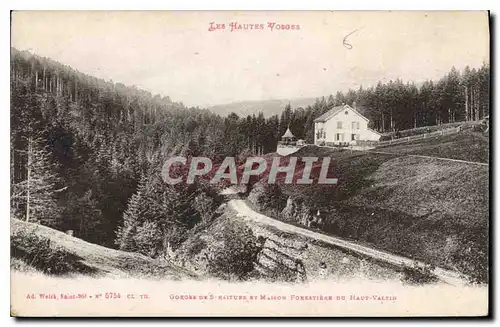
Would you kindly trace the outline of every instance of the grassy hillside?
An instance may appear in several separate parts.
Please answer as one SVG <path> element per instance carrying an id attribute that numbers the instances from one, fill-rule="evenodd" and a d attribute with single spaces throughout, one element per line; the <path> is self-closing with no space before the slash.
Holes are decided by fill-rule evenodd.
<path id="1" fill-rule="evenodd" d="M 414 141 L 398 145 L 381 147 L 377 150 L 399 154 L 404 154 L 423 155 L 440 157 L 470 161 L 481 162 L 485 163 L 489 162 L 489 137 L 485 133 L 473 131 L 471 128 L 463 132 L 455 134 L 440 136 L 435 136 L 431 138 Z"/>
<path id="2" fill-rule="evenodd" d="M 489 211 L 489 167 L 449 161 L 403 156 L 408 152 L 418 154 L 445 156 L 465 160 L 473 158 L 484 161 L 488 151 L 488 139 L 472 131 L 423 141 L 418 144 L 402 145 L 382 149 L 388 152 L 394 151 L 394 155 L 361 152 L 337 151 L 328 148 L 306 147 L 293 155 L 302 156 L 332 156 L 333 176 L 339 179 L 338 185 L 288 185 L 270 186 L 265 197 L 260 197 L 259 206 L 275 213 L 275 218 L 284 219 L 279 213 L 285 208 L 286 201 L 290 196 L 300 211 L 315 215 L 319 209 L 323 221 L 315 227 L 330 234 L 366 243 L 378 248 L 433 264 L 456 270 L 471 276 L 477 281 L 487 281 L 487 243 Z M 458 150 L 467 145 L 466 149 Z"/>
<path id="3" fill-rule="evenodd" d="M 15 219 L 11 219 L 11 266 L 14 270 L 30 272 L 39 272 L 52 275 L 89 275 L 97 277 L 105 276 L 116 277 L 138 277 L 171 279 L 175 280 L 195 277 L 191 273 L 168 262 L 155 260 L 139 254 L 120 251 L 93 244 L 41 225 L 25 222 Z"/>
<path id="4" fill-rule="evenodd" d="M 466 128 L 469 127 L 481 125 L 483 123 L 480 121 L 459 121 L 461 122 L 447 123 L 439 125 L 433 125 L 414 128 L 410 129 L 391 132 L 385 133 L 382 134 L 381 141 L 388 140 L 399 137 L 404 137 L 417 135 L 434 132 L 436 131 L 440 131 L 461 126 Z"/>

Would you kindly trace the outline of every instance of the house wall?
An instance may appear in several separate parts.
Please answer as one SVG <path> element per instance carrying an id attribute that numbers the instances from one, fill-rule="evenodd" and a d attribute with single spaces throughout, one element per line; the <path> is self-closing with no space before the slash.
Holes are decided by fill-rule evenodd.
<path id="1" fill-rule="evenodd" d="M 323 138 L 322 137 L 318 138 L 318 132 L 319 132 L 324 129 L 324 123 L 322 122 L 315 122 L 314 131 L 314 144 L 318 144 L 319 142 L 323 140 Z"/>
<path id="2" fill-rule="evenodd" d="M 347 108 L 325 122 L 315 122 L 315 145 L 323 141 L 336 144 L 348 142 L 353 144 L 356 142 L 352 140 L 352 134 L 355 134 L 358 140 L 365 140 L 378 141 L 380 135 L 368 129 L 368 121 L 351 109 Z M 317 131 L 322 128 L 326 134 L 326 138 L 317 138 Z M 338 122 L 342 122 L 341 128 L 338 128 Z M 339 134 L 340 138 L 338 141 L 336 135 Z M 347 116 L 345 113 L 347 110 Z M 353 127 L 353 122 L 355 123 Z"/>
<path id="3" fill-rule="evenodd" d="M 369 129 L 365 132 L 365 139 L 363 140 L 375 141 L 379 141 L 381 136 L 381 135 Z"/>

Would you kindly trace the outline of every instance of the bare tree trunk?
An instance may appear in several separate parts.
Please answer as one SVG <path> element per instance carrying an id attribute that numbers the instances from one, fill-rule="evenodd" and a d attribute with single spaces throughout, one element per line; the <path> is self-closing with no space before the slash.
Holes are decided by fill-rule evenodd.
<path id="1" fill-rule="evenodd" d="M 393 116 L 393 112 L 391 108 L 390 117 L 390 126 L 391 132 L 394 132 L 394 125 Z"/>
<path id="2" fill-rule="evenodd" d="M 482 117 L 483 119 L 486 115 L 486 110 L 489 105 L 489 103 L 487 100 L 484 104 L 483 102 L 482 109 Z"/>
<path id="3" fill-rule="evenodd" d="M 468 115 L 469 108 L 468 105 L 468 90 L 467 86 L 464 86 L 465 90 L 465 120 L 467 121 L 469 120 Z"/>
<path id="4" fill-rule="evenodd" d="M 28 150 L 27 171 L 27 184 L 26 188 L 27 188 L 26 209 L 26 222 L 29 222 L 30 216 L 30 185 L 31 165 L 31 154 L 32 156 L 31 149 L 31 142 L 32 142 L 31 138 L 32 137 L 28 138 Z"/>
<path id="5" fill-rule="evenodd" d="M 481 106 L 480 91 L 480 87 L 478 84 L 477 97 L 477 106 L 478 104 L 477 112 L 477 116 L 476 120 L 479 120 L 481 117 Z"/>
<path id="6" fill-rule="evenodd" d="M 76 80 L 75 81 L 75 94 L 74 99 L 76 104 L 78 104 L 78 84 Z"/>
<path id="7" fill-rule="evenodd" d="M 475 112 L 475 119 L 476 121 L 479 120 L 479 101 L 477 89 L 476 89 L 474 93 L 475 95 L 475 107 L 476 105 Z"/>
<path id="8" fill-rule="evenodd" d="M 384 116 L 384 115 L 383 111 L 381 111 L 381 118 L 382 116 L 381 122 L 382 132 L 385 132 Z"/>
<path id="9" fill-rule="evenodd" d="M 475 108 L 474 97 L 474 88 L 472 87 L 470 91 L 470 111 L 469 116 L 470 114 L 470 120 L 474 120 L 474 112 Z"/>
<path id="10" fill-rule="evenodd" d="M 15 85 L 17 85 L 17 74 L 16 65 L 14 61 L 12 69 L 12 74 L 11 78 L 14 82 Z"/>

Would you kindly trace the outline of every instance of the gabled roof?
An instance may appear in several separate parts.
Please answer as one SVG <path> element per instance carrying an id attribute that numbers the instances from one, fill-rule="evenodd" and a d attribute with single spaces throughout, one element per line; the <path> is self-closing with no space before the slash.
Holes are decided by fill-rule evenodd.
<path id="1" fill-rule="evenodd" d="M 334 107 L 314 120 L 314 122 L 324 122 L 330 119 L 339 113 L 346 109 L 349 109 L 353 111 L 358 115 L 367 121 L 369 121 L 369 120 L 352 107 L 348 105 L 341 105 L 343 106 L 338 106 Z"/>
<path id="2" fill-rule="evenodd" d="M 290 130 L 289 127 L 288 127 L 286 131 L 282 137 L 283 138 L 294 138 L 294 136 Z"/>

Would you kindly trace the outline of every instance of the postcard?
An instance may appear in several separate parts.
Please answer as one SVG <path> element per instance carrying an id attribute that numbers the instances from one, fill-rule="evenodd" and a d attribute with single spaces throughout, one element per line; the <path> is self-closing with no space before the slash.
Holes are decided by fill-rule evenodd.
<path id="1" fill-rule="evenodd" d="M 483 317 L 489 315 L 490 243 L 490 13 L 481 11 L 15 11 L 11 15 L 10 81 L 10 173 L 11 315 L 17 317 L 410 317 Z"/>

